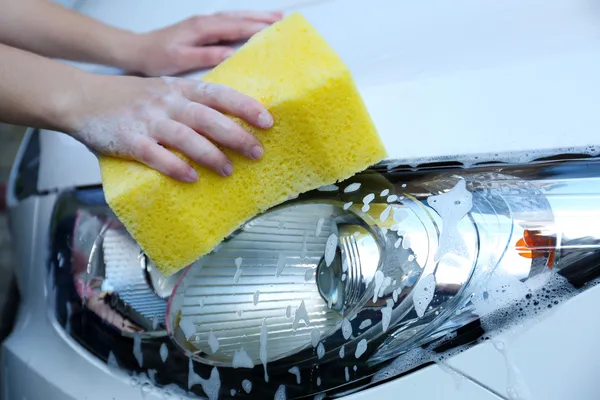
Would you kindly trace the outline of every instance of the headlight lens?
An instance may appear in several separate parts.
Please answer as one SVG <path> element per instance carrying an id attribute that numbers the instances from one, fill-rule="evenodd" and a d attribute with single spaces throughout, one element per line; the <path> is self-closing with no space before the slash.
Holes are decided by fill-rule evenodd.
<path id="1" fill-rule="evenodd" d="M 215 399 L 216 393 L 262 398 L 284 391 L 288 398 L 324 393 L 338 394 L 365 388 L 375 374 L 399 356 L 426 345 L 438 345 L 467 325 L 489 317 L 541 291 L 548 284 L 570 286 L 566 279 L 579 286 L 597 278 L 600 241 L 600 162 L 590 160 L 563 162 L 543 162 L 526 165 L 444 170 L 368 171 L 338 185 L 307 193 L 248 222 L 221 244 L 219 248 L 175 276 L 163 278 L 99 198 L 99 190 L 79 191 L 64 195 L 57 207 L 57 221 L 70 221 L 74 241 L 66 248 L 55 241 L 56 260 L 70 260 L 68 274 L 58 261 L 54 269 L 55 282 L 64 282 L 69 275 L 75 289 L 68 297 L 64 286 L 58 285 L 57 299 L 80 299 L 75 305 L 56 304 L 59 318 L 79 341 L 106 360 L 110 356 L 131 371 L 149 371 L 159 385 L 172 384 Z M 94 342 L 99 328 L 111 340 L 102 346 Z M 109 321 L 110 328 L 95 322 L 91 334 L 89 320 Z"/>

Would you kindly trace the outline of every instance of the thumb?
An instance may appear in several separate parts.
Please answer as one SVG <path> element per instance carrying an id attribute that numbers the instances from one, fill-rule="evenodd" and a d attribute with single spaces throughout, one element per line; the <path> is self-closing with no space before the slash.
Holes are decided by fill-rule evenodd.
<path id="1" fill-rule="evenodd" d="M 183 50 L 181 55 L 182 59 L 182 64 L 184 64 L 184 68 L 189 69 L 214 67 L 232 55 L 235 51 L 233 48 L 225 46 L 205 46 L 201 47 L 188 47 Z"/>

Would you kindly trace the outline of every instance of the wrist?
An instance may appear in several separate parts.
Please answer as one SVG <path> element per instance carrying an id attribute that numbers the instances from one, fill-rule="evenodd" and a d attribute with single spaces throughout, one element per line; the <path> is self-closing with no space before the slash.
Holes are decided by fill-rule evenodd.
<path id="1" fill-rule="evenodd" d="M 147 53 L 147 44 L 146 35 L 138 33 L 126 31 L 121 31 L 119 37 L 115 41 L 112 53 L 113 60 L 112 64 L 118 68 L 122 69 L 126 72 L 133 73 L 137 73 L 144 72 L 145 67 L 144 62 L 144 58 Z"/>
<path id="2" fill-rule="evenodd" d="M 50 111 L 44 116 L 46 125 L 53 129 L 60 131 L 73 136 L 81 130 L 82 122 L 93 108 L 89 107 L 90 100 L 92 101 L 95 88 L 103 84 L 96 82 L 102 80 L 103 76 L 93 74 L 74 68 L 69 75 L 69 84 L 52 94 L 49 100 L 51 107 Z"/>

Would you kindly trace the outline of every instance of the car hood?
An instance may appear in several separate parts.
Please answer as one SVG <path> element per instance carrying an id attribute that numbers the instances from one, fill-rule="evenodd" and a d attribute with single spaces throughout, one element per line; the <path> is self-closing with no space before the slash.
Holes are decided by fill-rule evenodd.
<path id="1" fill-rule="evenodd" d="M 537 151 L 573 151 L 578 148 L 593 152 L 600 141 L 597 136 L 600 119 L 597 107 L 600 102 L 600 26 L 596 23 L 600 9 L 588 0 L 546 0 L 487 2 L 464 0 L 445 2 L 430 0 L 394 2 L 383 0 L 321 0 L 257 0 L 245 4 L 248 9 L 299 11 L 317 28 L 348 65 L 392 159 L 411 160 L 447 156 L 507 153 L 530 156 Z M 143 0 L 79 1 L 79 11 L 110 24 L 139 32 L 159 28 L 193 15 L 238 8 L 237 1 L 218 1 L 176 0 L 147 2 Z M 41 135 L 41 151 L 38 189 L 43 190 L 101 183 L 97 159 L 82 145 L 61 133 L 45 131 Z M 102 73 L 120 73 L 100 66 L 76 64 L 82 68 Z M 201 79 L 204 72 L 200 71 L 190 75 Z"/>

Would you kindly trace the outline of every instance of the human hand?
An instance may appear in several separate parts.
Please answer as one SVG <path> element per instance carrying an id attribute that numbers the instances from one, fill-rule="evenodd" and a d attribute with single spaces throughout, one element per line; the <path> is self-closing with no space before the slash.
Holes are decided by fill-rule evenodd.
<path id="1" fill-rule="evenodd" d="M 70 106 L 64 130 L 96 152 L 123 158 L 136 160 L 175 179 L 186 182 L 195 182 L 199 176 L 192 167 L 167 148 L 177 150 L 199 164 L 212 169 L 222 176 L 230 176 L 233 171 L 232 162 L 213 142 L 241 153 L 251 159 L 260 159 L 265 152 L 256 137 L 222 113 L 237 117 L 259 128 L 266 129 L 272 126 L 273 118 L 260 102 L 226 86 L 182 78 L 141 78 L 137 77 L 88 75 L 81 86 L 83 91 L 77 103 Z"/>
<path id="2" fill-rule="evenodd" d="M 213 67 L 232 55 L 234 51 L 232 47 L 218 43 L 231 42 L 248 39 L 256 33 L 282 18 L 283 14 L 279 12 L 259 12 L 240 11 L 236 12 L 223 12 L 211 15 L 194 16 L 176 24 L 162 29 L 139 35 L 137 39 L 137 50 L 131 54 L 136 60 L 131 60 L 132 68 L 148 76 L 174 75 L 196 69 Z"/>

